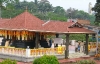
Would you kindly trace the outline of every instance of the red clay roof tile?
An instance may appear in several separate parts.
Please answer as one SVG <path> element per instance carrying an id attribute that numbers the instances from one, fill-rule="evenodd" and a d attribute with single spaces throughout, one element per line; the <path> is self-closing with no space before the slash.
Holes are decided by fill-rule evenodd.
<path id="1" fill-rule="evenodd" d="M 34 31 L 43 32 L 47 32 L 62 33 L 96 33 L 92 31 L 84 28 L 83 27 L 79 28 L 81 27 L 76 27 L 72 24 L 76 24 L 73 22 L 68 22 L 54 21 L 50 21 L 43 23 L 45 22 L 39 19 L 33 15 L 26 11 L 21 14 L 7 21 L 8 20 L 1 20 L 5 22 L 4 23 L 0 23 L 0 29 L 7 30 L 23 30 Z M 73 25 L 75 27 L 69 28 L 69 27 Z"/>
<path id="2" fill-rule="evenodd" d="M 70 28 L 68 27 L 76 23 L 72 22 L 65 22 L 55 21 L 57 22 L 53 21 L 49 21 L 47 24 L 43 25 L 43 30 L 48 31 L 46 32 L 50 32 L 51 30 L 51 32 L 64 33 L 95 33 L 93 31 L 86 29 L 82 27 L 80 28 L 81 27 L 76 27 Z M 79 24 L 78 22 L 77 24 Z"/>
<path id="3" fill-rule="evenodd" d="M 12 30 L 10 29 L 23 30 L 21 29 L 26 30 L 40 30 L 41 28 L 42 23 L 44 23 L 44 22 L 31 14 L 28 12 L 27 11 L 23 12 L 23 13 L 19 15 L 4 23 L 0 26 L 0 28 L 8 29 Z"/>

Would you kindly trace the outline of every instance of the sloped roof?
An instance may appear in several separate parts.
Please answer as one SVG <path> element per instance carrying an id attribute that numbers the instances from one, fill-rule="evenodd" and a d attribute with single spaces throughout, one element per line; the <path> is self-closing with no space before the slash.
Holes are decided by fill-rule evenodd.
<path id="1" fill-rule="evenodd" d="M 41 26 L 44 22 L 38 18 L 26 11 L 17 16 L 6 22 L 1 25 L 0 24 L 0 29 L 4 29 L 13 30 L 40 30 L 41 28 Z"/>
<path id="2" fill-rule="evenodd" d="M 1 18 L 0 19 L 0 24 L 7 22 L 6 21 L 10 20 L 11 19 Z"/>
<path id="3" fill-rule="evenodd" d="M 68 32 L 67 27 L 68 29 L 68 25 L 69 27 L 72 23 L 71 22 L 67 22 L 55 21 L 49 21 L 49 22 L 43 25 L 42 23 L 43 29 L 43 30 L 47 31 L 50 32 L 48 31 L 55 32 Z M 66 26 L 66 24 L 67 24 L 67 25 Z"/>
<path id="4" fill-rule="evenodd" d="M 55 21 L 57 22 L 53 21 L 49 21 L 49 22 L 43 25 L 41 26 L 43 26 L 43 30 L 47 31 L 45 32 L 50 32 L 63 33 L 94 33 L 96 32 L 83 28 L 82 25 L 77 22 L 76 23 L 74 22 L 65 22 Z M 79 27 L 75 27 L 75 24 L 79 26 Z M 69 26 L 74 26 L 72 27 Z M 81 26 L 81 27 L 80 27 L 80 26 Z"/>
<path id="5" fill-rule="evenodd" d="M 74 22 L 68 22 L 54 21 L 49 21 L 45 22 L 41 20 L 33 15 L 26 11 L 17 16 L 9 20 L 6 20 L 5 18 L 4 23 L 0 23 L 0 29 L 5 30 L 25 30 L 39 32 L 45 32 L 60 33 L 96 33 L 92 31 L 84 28 L 83 29 L 82 25 L 77 22 L 76 23 Z"/>

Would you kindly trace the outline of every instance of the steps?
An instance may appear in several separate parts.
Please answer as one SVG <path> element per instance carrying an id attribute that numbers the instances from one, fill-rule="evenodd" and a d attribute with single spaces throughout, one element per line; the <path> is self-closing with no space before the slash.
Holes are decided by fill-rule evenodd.
<path id="1" fill-rule="evenodd" d="M 69 55 L 69 58 L 77 58 L 85 56 L 88 56 L 86 54 L 78 52 L 74 53 L 70 53 Z"/>

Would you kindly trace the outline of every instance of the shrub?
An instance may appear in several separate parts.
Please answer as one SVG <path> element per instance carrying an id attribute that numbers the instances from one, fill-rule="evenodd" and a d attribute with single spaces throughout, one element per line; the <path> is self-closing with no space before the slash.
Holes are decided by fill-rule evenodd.
<path id="1" fill-rule="evenodd" d="M 96 62 L 92 60 L 79 60 L 81 61 L 77 61 L 76 64 L 96 64 Z"/>
<path id="2" fill-rule="evenodd" d="M 1 62 L 0 63 L 1 64 L 16 64 L 18 63 L 14 60 L 6 59 Z"/>
<path id="3" fill-rule="evenodd" d="M 59 64 L 58 60 L 55 56 L 51 55 L 45 55 L 39 58 L 36 58 L 33 62 L 33 64 Z"/>

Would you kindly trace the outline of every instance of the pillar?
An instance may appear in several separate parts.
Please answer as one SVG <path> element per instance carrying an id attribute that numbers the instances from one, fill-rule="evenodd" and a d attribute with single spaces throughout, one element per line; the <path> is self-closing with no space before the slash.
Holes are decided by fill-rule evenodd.
<path id="1" fill-rule="evenodd" d="M 88 38 L 89 38 L 88 34 L 86 34 L 86 38 L 85 49 L 85 54 L 88 55 Z"/>
<path id="2" fill-rule="evenodd" d="M 30 52 L 31 52 L 29 48 L 29 46 L 27 46 L 26 51 L 26 57 L 30 57 Z"/>
<path id="3" fill-rule="evenodd" d="M 66 45 L 65 43 L 66 47 L 65 54 L 65 59 L 67 59 L 69 55 L 69 34 L 66 34 Z"/>
<path id="4" fill-rule="evenodd" d="M 38 48 L 39 37 L 39 33 L 36 32 L 35 35 L 35 48 Z"/>

